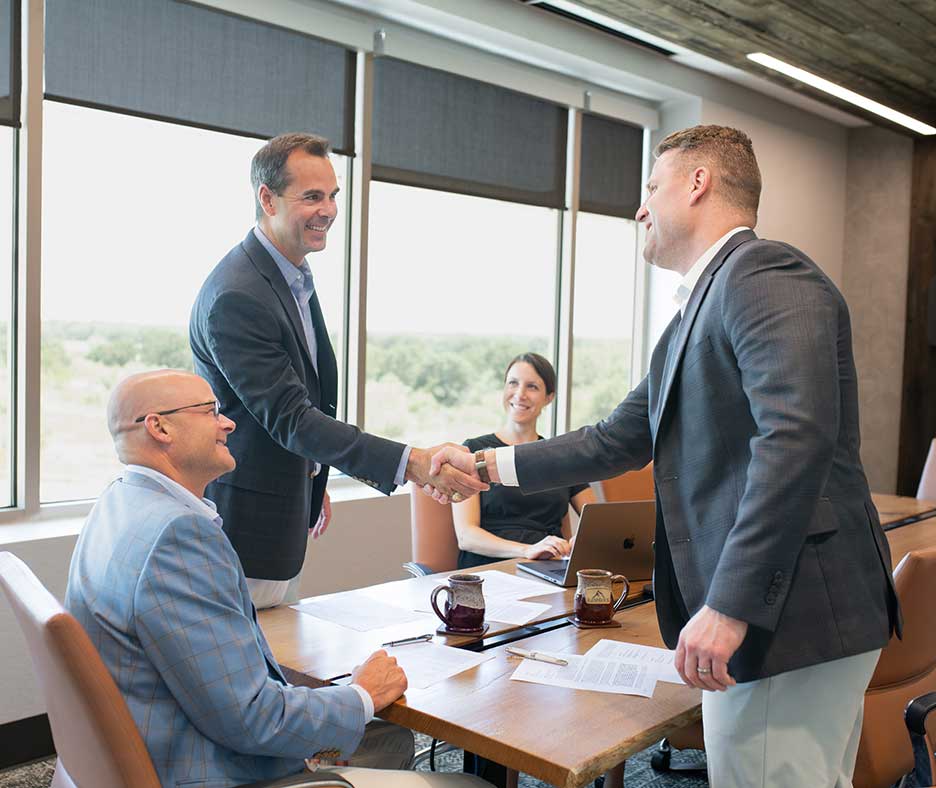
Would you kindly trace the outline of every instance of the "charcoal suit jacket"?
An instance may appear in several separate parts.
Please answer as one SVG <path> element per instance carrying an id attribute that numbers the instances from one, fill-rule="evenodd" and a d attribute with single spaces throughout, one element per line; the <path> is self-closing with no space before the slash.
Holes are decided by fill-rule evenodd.
<path id="1" fill-rule="evenodd" d="M 316 336 L 318 373 L 311 357 L 294 296 L 271 256 L 251 231 L 219 263 L 205 281 L 194 304 L 190 320 L 190 340 L 196 372 L 210 382 L 224 413 L 238 424 L 227 443 L 238 467 L 207 487 L 206 496 L 217 504 L 224 526 L 248 577 L 284 581 L 297 575 L 302 566 L 308 531 L 320 513 L 330 465 L 389 495 L 405 446 L 361 431 L 336 419 L 338 371 L 316 294 L 308 303 Z M 316 461 L 323 468 L 314 476 Z"/>
<path id="2" fill-rule="evenodd" d="M 731 236 L 703 272 L 686 305 L 684 317 L 672 320 L 653 353 L 648 375 L 604 421 L 549 440 L 516 446 L 515 463 L 521 490 L 530 492 L 616 475 L 653 461 L 658 514 L 655 559 L 655 590 L 659 624 L 666 643 L 674 648 L 683 625 L 703 604 L 750 624 L 746 638 L 728 666 L 738 681 L 748 681 L 882 647 L 900 621 L 887 542 L 873 506 L 859 455 L 858 389 L 847 306 L 837 288 L 804 253 L 786 244 L 759 239 L 749 230 Z"/>

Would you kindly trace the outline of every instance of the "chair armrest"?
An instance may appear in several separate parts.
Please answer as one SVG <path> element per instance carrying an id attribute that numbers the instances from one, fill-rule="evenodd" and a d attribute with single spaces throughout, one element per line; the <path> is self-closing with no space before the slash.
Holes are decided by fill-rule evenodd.
<path id="1" fill-rule="evenodd" d="M 926 732 L 925 727 L 927 715 L 936 708 L 936 692 L 931 692 L 920 696 L 910 701 L 905 710 L 905 722 L 910 733 L 924 736 Z"/>
<path id="2" fill-rule="evenodd" d="M 241 786 L 238 788 L 354 788 L 352 783 L 339 775 L 326 771 L 320 772 L 303 772 L 274 780 L 259 782 Z"/>
<path id="3" fill-rule="evenodd" d="M 420 577 L 430 575 L 435 573 L 433 569 L 427 565 L 411 561 L 403 563 L 401 567 L 415 577 Z"/>

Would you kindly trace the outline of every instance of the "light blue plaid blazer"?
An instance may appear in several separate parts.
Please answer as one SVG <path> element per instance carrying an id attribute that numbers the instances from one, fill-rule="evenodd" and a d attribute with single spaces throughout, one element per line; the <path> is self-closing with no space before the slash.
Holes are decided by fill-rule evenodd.
<path id="1" fill-rule="evenodd" d="M 154 479 L 129 472 L 111 484 L 97 502 L 82 531 L 71 563 L 65 605 L 85 628 L 121 690 L 148 749 L 163 786 L 223 788 L 300 772 L 304 758 L 335 749 L 339 758 L 348 758 L 362 739 L 365 723 L 361 699 L 352 687 L 304 688 L 287 684 L 258 625 L 239 559 L 218 524 L 174 497 Z"/>

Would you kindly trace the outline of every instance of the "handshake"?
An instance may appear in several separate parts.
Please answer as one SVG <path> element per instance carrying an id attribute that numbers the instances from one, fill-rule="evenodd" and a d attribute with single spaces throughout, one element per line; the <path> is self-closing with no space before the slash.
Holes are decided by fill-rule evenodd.
<path id="1" fill-rule="evenodd" d="M 428 449 L 412 448 L 406 468 L 406 479 L 422 487 L 424 491 L 441 504 L 450 502 L 458 503 L 478 493 L 489 489 L 489 484 L 481 480 L 476 467 L 475 457 L 465 446 L 447 443 Z M 495 470 L 491 477 L 493 481 L 499 481 Z M 488 457 L 494 456 L 493 450 L 489 450 Z"/>

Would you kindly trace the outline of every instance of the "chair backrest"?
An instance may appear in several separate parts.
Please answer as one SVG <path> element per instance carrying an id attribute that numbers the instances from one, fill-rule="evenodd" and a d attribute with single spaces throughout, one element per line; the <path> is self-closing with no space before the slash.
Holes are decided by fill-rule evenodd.
<path id="1" fill-rule="evenodd" d="M 19 625 L 24 633 L 47 710 L 59 759 L 76 785 L 98 788 L 159 788 L 160 784 L 148 752 L 124 700 L 111 675 L 84 629 L 45 588 L 21 560 L 4 551 L 0 556 L 0 586 L 9 600 Z"/>
<path id="2" fill-rule="evenodd" d="M 457 568 L 459 550 L 454 528 L 451 504 L 441 505 L 423 492 L 421 488 L 411 484 L 410 496 L 411 514 L 412 561 L 429 566 L 434 572 L 450 571 Z"/>
<path id="3" fill-rule="evenodd" d="M 856 788 L 887 788 L 913 769 L 914 761 L 912 746 L 901 723 L 906 705 L 913 698 L 936 689 L 936 628 L 933 623 L 936 612 L 936 547 L 907 554 L 893 573 L 904 620 L 903 639 L 892 638 L 883 651 L 865 696 L 865 712 L 853 783 Z"/>
<path id="4" fill-rule="evenodd" d="M 634 501 L 651 500 L 655 498 L 653 474 L 653 463 L 651 462 L 641 470 L 628 472 L 616 477 L 596 483 L 593 487 L 597 487 L 596 495 L 602 502 Z"/>
<path id="5" fill-rule="evenodd" d="M 918 499 L 936 500 L 936 439 L 932 439 L 921 477 L 916 495 Z"/>

